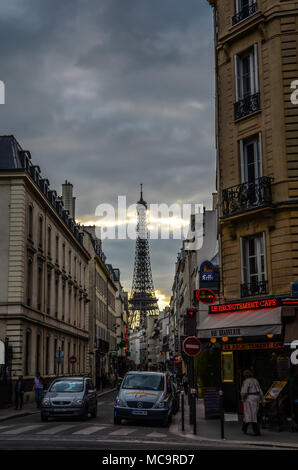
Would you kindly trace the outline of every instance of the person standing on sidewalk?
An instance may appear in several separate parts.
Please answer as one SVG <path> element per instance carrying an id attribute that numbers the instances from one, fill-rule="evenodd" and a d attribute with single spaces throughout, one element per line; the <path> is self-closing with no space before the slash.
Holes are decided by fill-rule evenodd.
<path id="1" fill-rule="evenodd" d="M 258 422 L 258 412 L 260 404 L 264 404 L 264 397 L 259 383 L 257 379 L 253 377 L 253 373 L 249 370 L 245 370 L 243 375 L 245 380 L 242 385 L 241 392 L 241 397 L 243 402 L 244 410 L 244 415 L 242 429 L 243 433 L 246 434 L 248 427 L 251 422 L 253 430 L 255 436 L 260 436 L 260 426 Z"/>
<path id="2" fill-rule="evenodd" d="M 23 399 L 25 390 L 25 386 L 22 375 L 20 375 L 16 383 L 15 388 L 15 409 L 18 410 L 18 408 L 21 410 L 23 406 Z"/>
<path id="3" fill-rule="evenodd" d="M 41 403 L 44 385 L 43 383 L 43 379 L 41 377 L 39 372 L 37 372 L 36 376 L 34 379 L 34 383 L 33 390 L 35 393 L 35 400 L 37 404 L 37 408 L 39 408 L 41 407 Z"/>

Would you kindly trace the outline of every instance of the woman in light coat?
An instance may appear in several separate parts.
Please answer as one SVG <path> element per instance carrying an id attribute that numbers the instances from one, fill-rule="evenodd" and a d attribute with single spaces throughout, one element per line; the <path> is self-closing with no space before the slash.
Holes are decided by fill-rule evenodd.
<path id="1" fill-rule="evenodd" d="M 264 404 L 264 396 L 258 381 L 254 378 L 252 373 L 250 370 L 246 370 L 243 375 L 245 380 L 242 385 L 241 392 L 241 397 L 243 402 L 244 410 L 244 414 L 242 430 L 246 435 L 248 426 L 251 422 L 254 431 L 254 435 L 258 436 L 262 434 L 260 434 L 260 427 L 258 423 L 258 412 L 260 404 Z"/>

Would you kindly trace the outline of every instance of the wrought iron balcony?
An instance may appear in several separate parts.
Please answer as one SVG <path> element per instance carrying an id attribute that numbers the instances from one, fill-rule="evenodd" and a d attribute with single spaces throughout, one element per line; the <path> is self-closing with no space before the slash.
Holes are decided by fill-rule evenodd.
<path id="1" fill-rule="evenodd" d="M 235 186 L 222 190 L 222 211 L 223 217 L 231 216 L 237 213 L 272 204 L 272 190 L 271 185 L 274 179 L 270 177 L 261 177 L 251 181 L 245 182 Z"/>
<path id="2" fill-rule="evenodd" d="M 260 295 L 264 295 L 268 293 L 268 281 L 266 280 L 264 281 L 256 281 L 252 283 L 241 284 L 241 298 L 250 297 Z"/>
<path id="3" fill-rule="evenodd" d="M 257 12 L 258 9 L 257 2 L 256 2 L 251 5 L 245 7 L 234 16 L 233 15 L 232 21 L 232 25 L 234 25 L 247 18 L 256 12 Z"/>
<path id="4" fill-rule="evenodd" d="M 256 93 L 245 97 L 245 98 L 238 101 L 234 104 L 234 115 L 235 121 L 242 118 L 247 116 L 260 110 L 260 93 Z"/>

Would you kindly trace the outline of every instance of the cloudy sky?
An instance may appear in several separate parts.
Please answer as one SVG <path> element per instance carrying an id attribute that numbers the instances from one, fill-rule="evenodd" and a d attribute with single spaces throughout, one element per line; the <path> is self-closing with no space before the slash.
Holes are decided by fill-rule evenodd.
<path id="1" fill-rule="evenodd" d="M 31 151 L 33 162 L 40 165 L 44 177 L 48 177 L 52 187 L 60 193 L 61 184 L 67 179 L 72 182 L 77 199 L 76 216 L 82 220 L 96 221 L 95 210 L 100 203 L 110 203 L 116 206 L 118 195 L 125 195 L 129 204 L 136 202 L 139 196 L 139 183 L 144 183 L 144 197 L 148 203 L 202 203 L 209 207 L 215 183 L 214 118 L 214 81 L 212 11 L 207 0 L 11 0 L 1 4 L 0 11 L 0 43 L 1 55 L 0 78 L 6 85 L 6 104 L 0 106 L 1 134 L 14 134 L 22 147 Z M 175 240 L 151 241 L 151 257 L 155 288 L 169 297 L 173 280 L 175 259 L 182 241 Z M 127 289 L 131 287 L 134 253 L 134 241 L 104 241 L 104 249 L 110 263 L 121 269 L 122 282 Z"/>

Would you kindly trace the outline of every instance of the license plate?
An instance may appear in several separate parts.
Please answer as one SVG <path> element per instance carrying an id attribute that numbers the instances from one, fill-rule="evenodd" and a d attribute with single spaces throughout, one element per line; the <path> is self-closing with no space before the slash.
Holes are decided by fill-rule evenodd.
<path id="1" fill-rule="evenodd" d="M 68 411 L 64 408 L 54 408 L 53 407 L 52 412 L 65 412 Z"/>
<path id="2" fill-rule="evenodd" d="M 141 410 L 134 410 L 133 409 L 132 414 L 137 415 L 147 415 L 147 411 Z"/>

